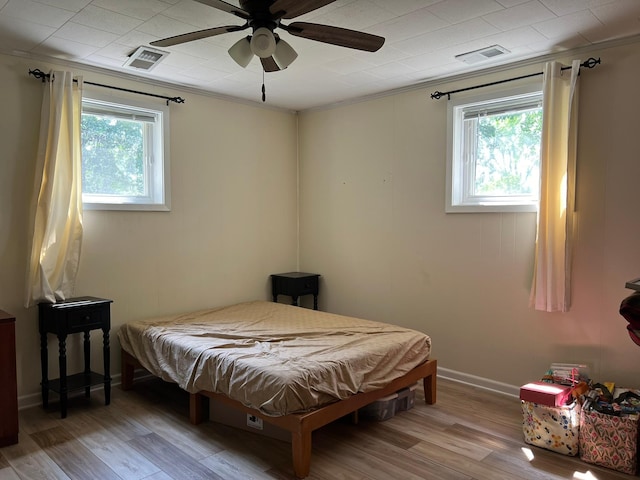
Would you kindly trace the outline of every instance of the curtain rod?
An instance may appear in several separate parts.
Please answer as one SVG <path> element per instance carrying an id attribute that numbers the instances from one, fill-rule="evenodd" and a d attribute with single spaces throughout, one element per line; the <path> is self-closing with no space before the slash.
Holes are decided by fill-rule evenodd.
<path id="1" fill-rule="evenodd" d="M 165 99 L 168 106 L 170 101 L 177 103 L 185 103 L 185 99 L 179 96 L 175 97 L 171 97 L 160 95 L 129 89 L 114 86 L 91 82 L 89 81 L 82 82 L 84 83 L 95 86 L 107 88 L 125 92 L 132 93 L 160 98 Z M 41 79 L 43 83 L 50 78 L 50 74 L 44 72 L 38 69 L 33 70 L 29 70 L 29 74 L 36 78 Z M 72 81 L 77 82 L 75 79 Z"/>
<path id="2" fill-rule="evenodd" d="M 541 75 L 545 72 L 537 72 L 530 74 L 521 76 L 498 81 L 475 86 L 463 88 L 446 92 L 437 91 L 431 94 L 431 98 L 437 100 L 446 95 L 449 101 L 452 94 L 475 89 L 486 87 L 522 79 Z M 580 67 L 590 68 L 590 69 L 601 63 L 600 58 L 596 59 L 592 57 L 580 64 Z M 560 68 L 563 70 L 571 69 L 573 67 L 568 66 Z"/>

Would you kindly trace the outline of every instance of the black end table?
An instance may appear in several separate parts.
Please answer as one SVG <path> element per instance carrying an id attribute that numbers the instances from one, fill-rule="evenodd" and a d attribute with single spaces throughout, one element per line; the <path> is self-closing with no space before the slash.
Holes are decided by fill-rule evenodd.
<path id="1" fill-rule="evenodd" d="M 110 305 L 113 300 L 93 297 L 79 297 L 56 303 L 39 303 L 39 328 L 41 340 L 42 394 L 43 407 L 47 408 L 49 389 L 60 394 L 60 402 L 61 418 L 65 418 L 67 414 L 67 398 L 70 391 L 85 389 L 85 397 L 90 397 L 90 388 L 95 385 L 104 384 L 105 405 L 109 405 L 111 384 L 110 369 L 110 347 L 109 342 L 110 320 Z M 68 334 L 84 332 L 84 371 L 67 377 L 66 339 Z M 90 367 L 90 330 L 101 329 L 103 333 L 104 376 L 93 372 Z M 48 332 L 57 335 L 59 346 L 59 364 L 60 378 L 55 380 L 48 380 L 48 360 L 47 337 Z"/>
<path id="2" fill-rule="evenodd" d="M 291 296 L 292 300 L 292 305 L 298 306 L 298 297 L 304 295 L 313 295 L 314 299 L 314 310 L 318 310 L 319 274 L 300 272 L 287 272 L 289 273 L 271 274 L 273 302 L 277 302 L 277 298 L 279 294 Z"/>

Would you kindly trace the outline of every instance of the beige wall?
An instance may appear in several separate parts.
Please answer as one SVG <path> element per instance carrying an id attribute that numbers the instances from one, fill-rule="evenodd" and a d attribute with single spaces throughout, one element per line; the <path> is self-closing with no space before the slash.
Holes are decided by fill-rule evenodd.
<path id="1" fill-rule="evenodd" d="M 623 282 L 640 275 L 640 216 L 636 207 L 640 167 L 637 114 L 640 98 L 636 85 L 640 70 L 640 48 L 637 44 L 586 53 L 602 58 L 603 65 L 581 76 L 578 200 L 579 218 L 574 270 L 574 306 L 569 314 L 544 314 L 527 308 L 535 232 L 535 214 L 444 214 L 446 100 L 429 100 L 432 89 L 444 90 L 541 70 L 540 65 L 345 106 L 301 114 L 299 127 L 293 114 L 133 82 L 89 72 L 84 75 L 89 80 L 186 97 L 186 105 L 171 105 L 172 212 L 85 212 L 85 238 L 76 294 L 112 297 L 113 373 L 120 372 L 116 331 L 126 320 L 269 296 L 269 273 L 297 268 L 296 149 L 300 148 L 300 269 L 322 274 L 320 305 L 325 310 L 392 322 L 422 330 L 432 335 L 442 374 L 505 391 L 538 377 L 552 361 L 589 362 L 596 379 L 638 386 L 638 350 L 625 333 L 626 322 L 617 313 L 619 303 L 629 292 Z M 23 308 L 28 212 L 37 142 L 42 84 L 27 75 L 28 68 L 51 68 L 16 57 L 0 56 L 0 144 L 0 307 L 17 315 L 19 393 L 22 404 L 37 402 L 40 377 L 37 311 Z M 80 369 L 79 340 L 69 341 L 70 368 Z M 49 341 L 53 376 L 57 346 Z M 99 364 L 99 341 L 93 345 L 94 362 Z"/>
<path id="2" fill-rule="evenodd" d="M 76 294 L 112 298 L 112 372 L 118 375 L 120 362 L 116 333 L 120 325 L 132 319 L 253 299 L 270 299 L 269 274 L 296 269 L 297 259 L 297 195 L 296 114 L 246 105 L 180 91 L 132 82 L 91 72 L 84 72 L 86 80 L 186 98 L 186 104 L 171 106 L 171 212 L 126 212 L 86 211 L 84 216 L 85 234 Z M 15 57 L 0 56 L 0 146 L 0 308 L 17 315 L 18 390 L 22 405 L 37 401 L 40 378 L 39 345 L 36 308 L 23 309 L 28 213 L 37 145 L 43 84 L 27 75 L 29 67 L 47 70 L 52 66 Z M 72 338 L 68 346 L 70 373 L 79 372 L 81 363 L 79 339 Z M 94 365 L 100 372 L 101 334 L 95 331 L 92 352 Z M 51 376 L 57 376 L 57 346 L 52 337 L 50 344 Z"/>
<path id="3" fill-rule="evenodd" d="M 638 122 L 640 61 L 640 44 L 589 52 L 581 57 L 602 56 L 602 65 L 581 75 L 578 189 L 578 236 L 574 259 L 573 308 L 566 314 L 535 313 L 528 306 L 535 237 L 535 214 L 444 214 L 447 99 L 436 101 L 428 98 L 434 89 L 444 91 L 543 70 L 540 65 L 394 95 L 361 103 L 300 114 L 300 268 L 322 274 L 320 306 L 330 311 L 397 323 L 431 334 L 442 374 L 509 392 L 543 374 L 551 362 L 585 362 L 591 365 L 594 379 L 638 386 L 640 349 L 627 337 L 625 320 L 617 313 L 621 299 L 632 292 L 624 288 L 625 281 L 640 276 L 640 219 L 638 198 L 640 171 Z"/>

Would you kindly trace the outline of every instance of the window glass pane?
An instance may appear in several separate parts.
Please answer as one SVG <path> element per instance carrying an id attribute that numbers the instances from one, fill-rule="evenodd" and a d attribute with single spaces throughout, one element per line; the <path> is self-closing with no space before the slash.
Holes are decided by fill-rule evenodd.
<path id="1" fill-rule="evenodd" d="M 102 195 L 137 196 L 145 196 L 147 189 L 145 183 L 145 158 L 144 123 L 139 121 L 117 119 L 110 116 L 82 113 L 82 175 L 83 193 Z"/>
<path id="2" fill-rule="evenodd" d="M 542 108 L 536 108 L 523 111 L 484 116 L 468 121 L 477 122 L 475 170 L 475 178 L 473 195 L 496 196 L 531 195 L 537 196 L 539 176 L 540 143 L 542 124 Z"/>
<path id="3" fill-rule="evenodd" d="M 82 103 L 82 120 L 81 124 L 83 203 L 86 210 L 170 211 L 169 125 L 170 115 L 169 106 L 139 99 L 85 91 Z"/>
<path id="4" fill-rule="evenodd" d="M 447 212 L 536 212 L 539 192 L 539 179 L 540 147 L 542 128 L 542 94 L 540 84 L 533 83 L 505 90 L 473 95 L 465 95 L 450 101 L 448 107 L 447 148 L 447 162 L 446 171 L 447 179 L 445 208 Z"/>

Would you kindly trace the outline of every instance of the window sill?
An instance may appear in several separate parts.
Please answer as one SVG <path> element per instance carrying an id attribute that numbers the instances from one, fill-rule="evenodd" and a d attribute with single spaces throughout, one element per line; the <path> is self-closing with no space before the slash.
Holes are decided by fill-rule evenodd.
<path id="1" fill-rule="evenodd" d="M 482 205 L 447 205 L 445 209 L 445 213 L 522 213 L 530 212 L 535 213 L 538 211 L 538 204 L 512 205 L 498 205 L 494 204 L 492 205 L 484 204 Z"/>
<path id="2" fill-rule="evenodd" d="M 117 204 L 95 203 L 83 203 L 83 209 L 87 211 L 95 211 L 99 210 L 112 211 L 170 211 L 170 206 L 165 204 Z"/>

